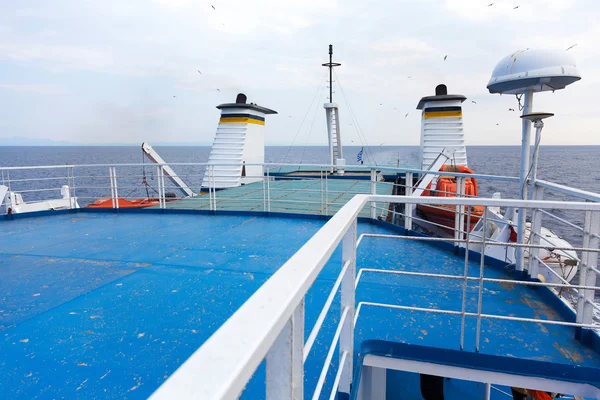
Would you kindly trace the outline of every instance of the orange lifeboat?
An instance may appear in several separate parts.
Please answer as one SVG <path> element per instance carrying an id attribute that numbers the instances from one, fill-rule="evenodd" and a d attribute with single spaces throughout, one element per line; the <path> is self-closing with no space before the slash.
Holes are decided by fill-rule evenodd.
<path id="1" fill-rule="evenodd" d="M 455 213 L 456 207 L 452 205 L 417 205 L 417 209 L 421 212 L 424 218 L 436 224 L 441 225 L 448 228 L 441 228 L 451 235 L 454 235 L 455 219 Z M 446 197 L 456 197 L 457 191 L 457 184 L 456 177 L 448 176 L 440 176 L 437 181 L 435 190 L 431 190 L 431 183 L 423 193 L 423 196 Z M 478 197 L 478 188 L 476 178 L 467 178 L 465 182 L 465 197 Z M 472 230 L 483 214 L 483 206 L 471 206 L 470 230 Z M 442 172 L 452 172 L 468 174 L 473 174 L 472 170 L 465 166 L 457 166 L 445 164 L 440 170 Z M 465 230 L 469 223 L 467 220 L 467 210 L 465 206 Z"/>
<path id="2" fill-rule="evenodd" d="M 129 200 L 124 198 L 119 197 L 117 200 L 118 204 L 118 208 L 144 208 L 153 206 L 157 206 L 161 203 L 158 198 L 141 198 Z M 113 199 L 110 197 L 103 197 L 98 199 L 92 203 L 86 206 L 86 208 L 113 208 Z"/>

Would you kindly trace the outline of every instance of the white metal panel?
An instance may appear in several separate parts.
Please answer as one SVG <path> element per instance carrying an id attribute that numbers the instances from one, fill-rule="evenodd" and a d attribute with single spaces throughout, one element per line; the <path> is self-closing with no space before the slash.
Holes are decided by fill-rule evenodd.
<path id="1" fill-rule="evenodd" d="M 567 393 L 573 395 L 578 395 L 600 399 L 600 390 L 592 385 L 562 381 L 552 380 L 544 378 L 516 375 L 498 372 L 479 370 L 449 365 L 444 365 L 427 362 L 409 360 L 371 355 L 367 355 L 364 359 L 363 365 L 366 366 L 418 373 L 424 373 L 432 375 L 478 382 L 517 387 L 561 393 Z"/>

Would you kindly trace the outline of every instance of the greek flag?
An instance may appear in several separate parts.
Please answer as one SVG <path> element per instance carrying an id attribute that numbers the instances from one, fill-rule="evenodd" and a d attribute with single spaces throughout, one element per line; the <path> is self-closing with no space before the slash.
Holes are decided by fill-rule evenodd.
<path id="1" fill-rule="evenodd" d="M 357 162 L 358 162 L 362 163 L 362 159 L 363 151 L 364 148 L 360 148 L 362 149 L 358 152 L 357 157 Z"/>

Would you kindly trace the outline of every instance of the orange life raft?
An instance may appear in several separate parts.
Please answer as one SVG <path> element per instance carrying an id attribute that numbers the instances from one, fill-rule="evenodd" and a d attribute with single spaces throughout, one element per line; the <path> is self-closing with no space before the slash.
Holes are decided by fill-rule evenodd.
<path id="1" fill-rule="evenodd" d="M 421 212 L 424 218 L 438 225 L 442 225 L 444 230 L 451 234 L 454 232 L 456 206 L 450 205 L 417 205 L 417 209 Z M 431 190 L 431 183 L 423 193 L 423 196 L 446 197 L 457 197 L 457 180 L 455 176 L 442 176 L 437 179 L 435 190 Z M 478 186 L 475 178 L 466 178 L 465 183 L 465 197 L 478 197 Z M 466 174 L 473 174 L 472 170 L 465 166 L 457 166 L 444 164 L 439 172 L 452 172 Z M 483 206 L 471 206 L 470 230 L 472 230 L 483 214 Z M 469 221 L 467 221 L 467 210 L 465 206 L 464 212 L 465 224 L 465 230 L 469 225 Z"/>

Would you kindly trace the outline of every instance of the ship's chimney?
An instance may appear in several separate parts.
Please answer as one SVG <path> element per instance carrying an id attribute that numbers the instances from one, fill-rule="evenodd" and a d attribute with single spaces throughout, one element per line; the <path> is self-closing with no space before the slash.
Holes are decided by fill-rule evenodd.
<path id="1" fill-rule="evenodd" d="M 435 96 L 426 96 L 419 101 L 417 109 L 422 111 L 421 136 L 421 169 L 425 170 L 430 167 L 441 152 L 445 150 L 452 155 L 451 162 L 457 165 L 467 166 L 467 159 L 463 128 L 461 103 L 466 100 L 466 96 L 449 94 L 446 85 L 440 84 L 435 89 Z"/>
<path id="2" fill-rule="evenodd" d="M 237 95 L 235 103 L 222 104 L 216 107 L 221 110 L 221 114 L 215 137 L 208 162 L 213 168 L 207 167 L 201 188 L 213 188 L 218 189 L 234 187 L 253 182 L 262 181 L 264 173 L 261 165 L 248 165 L 252 164 L 264 164 L 264 135 L 265 115 L 278 113 L 275 111 L 252 103 L 248 104 L 246 94 L 241 93 Z"/>

